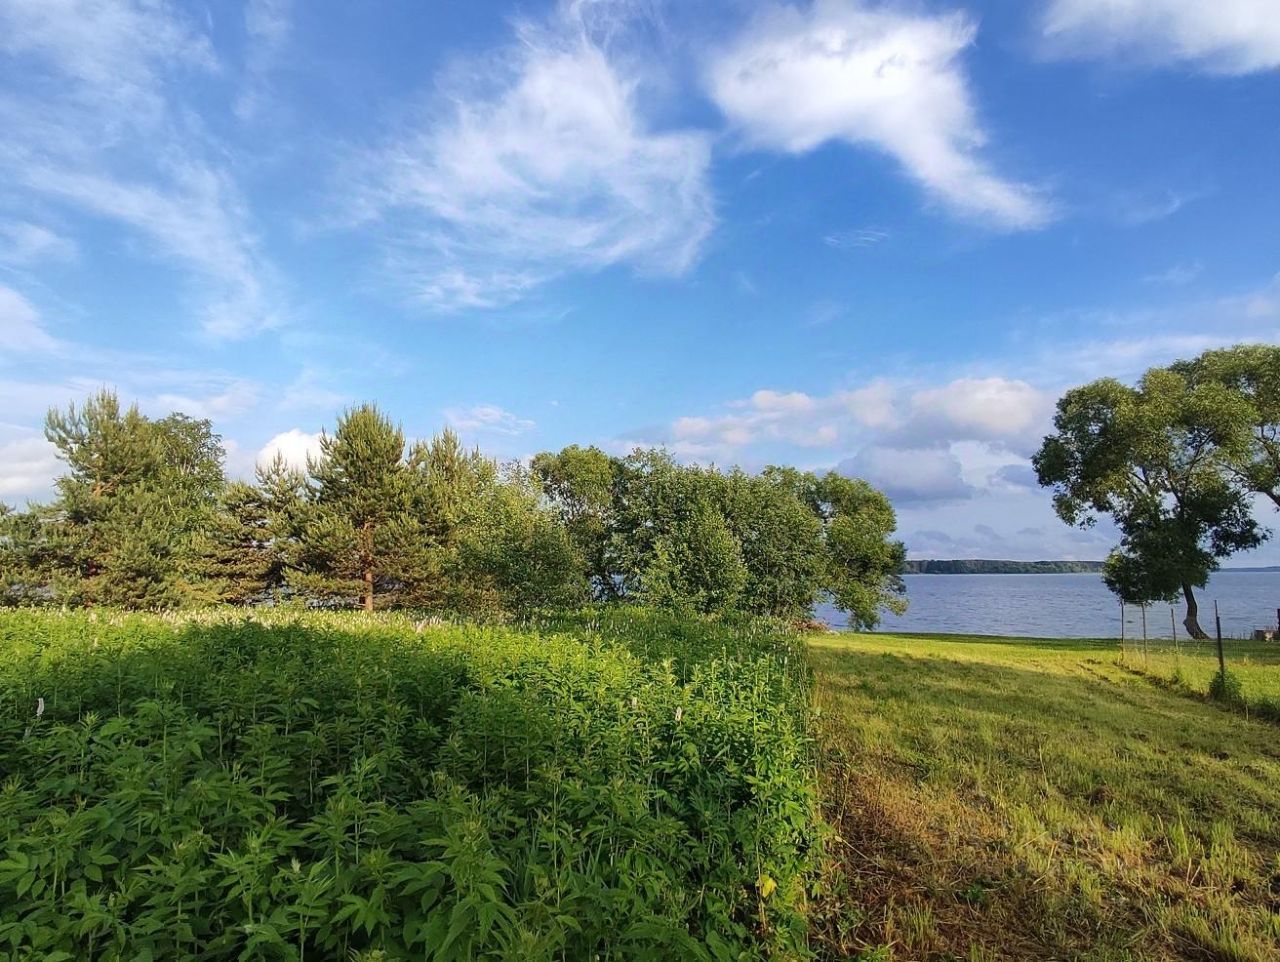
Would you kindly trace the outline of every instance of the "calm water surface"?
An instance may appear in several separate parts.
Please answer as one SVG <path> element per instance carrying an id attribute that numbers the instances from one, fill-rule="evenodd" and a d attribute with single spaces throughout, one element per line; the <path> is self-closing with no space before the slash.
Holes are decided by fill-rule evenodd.
<path id="1" fill-rule="evenodd" d="M 885 615 L 880 631 L 971 633 L 1047 637 L 1118 637 L 1120 633 L 1120 607 L 1097 574 L 1029 574 L 1023 575 L 905 575 L 910 607 L 904 616 Z M 1238 637 L 1251 633 L 1255 627 L 1275 627 L 1280 599 L 1280 572 L 1219 572 L 1197 596 L 1200 602 L 1202 627 L 1213 633 L 1213 600 L 1218 600 L 1225 636 Z M 1150 638 L 1171 636 L 1169 605 L 1155 605 L 1147 609 L 1147 624 Z M 1141 611 L 1131 608 L 1126 610 L 1126 634 L 1141 636 Z M 839 628 L 846 624 L 843 614 L 827 606 L 820 606 L 817 616 Z M 1182 607 L 1176 609 L 1178 637 L 1184 636 Z"/>

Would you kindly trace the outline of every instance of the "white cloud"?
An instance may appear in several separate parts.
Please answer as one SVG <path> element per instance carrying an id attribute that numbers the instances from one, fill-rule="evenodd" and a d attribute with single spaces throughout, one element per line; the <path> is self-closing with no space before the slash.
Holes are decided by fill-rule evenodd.
<path id="1" fill-rule="evenodd" d="M 886 429 L 896 426 L 901 420 L 896 403 L 896 389 L 890 382 L 880 379 L 860 388 L 842 393 L 838 398 L 846 407 L 856 423 L 868 428 L 877 429 Z"/>
<path id="2" fill-rule="evenodd" d="M 872 228 L 861 228 L 834 232 L 823 236 L 823 243 L 838 250 L 854 250 L 876 246 L 889 238 L 888 232 Z"/>
<path id="3" fill-rule="evenodd" d="M 42 437 L 31 436 L 0 442 L 0 498 L 11 499 L 22 497 L 36 498 L 47 494 L 58 471 L 59 465 L 55 448 Z"/>
<path id="4" fill-rule="evenodd" d="M 883 447 L 873 445 L 862 448 L 855 456 L 840 463 L 835 470 L 848 476 L 863 478 L 881 490 L 895 503 L 935 502 L 971 499 L 976 491 L 963 477 L 961 462 L 947 446 L 912 448 Z"/>
<path id="5" fill-rule="evenodd" d="M 810 448 L 827 448 L 864 443 L 868 438 L 879 438 L 895 449 L 912 449 L 969 441 L 1023 449 L 1038 440 L 1052 409 L 1053 396 L 1019 380 L 992 377 L 957 379 L 937 387 L 876 379 L 860 387 L 819 395 L 763 389 L 744 400 L 732 401 L 725 405 L 730 414 L 681 416 L 664 429 L 650 432 L 643 440 L 668 446 L 686 457 L 729 460 L 750 445 L 771 443 Z"/>
<path id="6" fill-rule="evenodd" d="M 733 42 L 714 55 L 707 70 L 707 84 L 713 99 L 750 145 L 800 154 L 833 140 L 876 149 L 896 159 L 907 173 L 952 210 L 1004 229 L 1039 228 L 1052 218 L 1050 206 L 1034 188 L 998 177 L 976 153 L 985 141 L 960 56 L 975 38 L 976 26 L 964 15 L 925 16 L 869 7 L 858 0 L 816 0 L 808 10 L 770 4 Z"/>
<path id="7" fill-rule="evenodd" d="M 276 456 L 280 455 L 289 466 L 302 470 L 307 467 L 308 458 L 314 460 L 319 458 L 322 452 L 319 433 L 308 433 L 296 428 L 273 436 L 259 451 L 257 457 L 257 464 L 264 467 L 270 465 Z"/>
<path id="8" fill-rule="evenodd" d="M 281 399 L 277 407 L 282 411 L 310 411 L 319 410 L 331 413 L 344 407 L 350 400 L 349 396 L 331 387 L 326 383 L 324 373 L 314 367 L 305 366 L 290 383 L 281 390 Z"/>
<path id="9" fill-rule="evenodd" d="M 50 352 L 59 348 L 59 342 L 47 333 L 41 325 L 39 312 L 22 295 L 8 287 L 0 285 L 0 342 L 8 355 L 18 355 L 39 352 Z"/>
<path id="10" fill-rule="evenodd" d="M 750 406 L 758 411 L 767 412 L 776 412 L 784 414 L 803 414 L 812 411 L 815 406 L 814 399 L 802 392 L 780 392 L 773 390 L 763 389 L 755 392 L 750 399 Z"/>
<path id="11" fill-rule="evenodd" d="M 597 36 L 580 3 L 562 5 L 548 26 L 520 25 L 517 43 L 445 81 L 427 120 L 366 160 L 365 214 L 385 219 L 397 235 L 396 267 L 416 277 L 415 294 L 440 310 L 499 307 L 523 298 L 542 283 L 566 273 L 623 264 L 647 273 L 679 275 L 693 264 L 715 220 L 707 175 L 711 139 L 699 131 L 657 132 L 643 115 L 638 78 L 611 57 L 606 38 Z"/>
<path id="12" fill-rule="evenodd" d="M 1047 423 L 1055 397 L 1023 381 L 996 377 L 959 379 L 940 387 L 920 390 L 910 400 L 911 415 L 903 431 L 917 438 L 932 434 L 954 440 L 1011 441 L 1037 439 Z"/>
<path id="13" fill-rule="evenodd" d="M 164 110 L 159 90 L 164 72 L 176 65 L 209 70 L 215 65 L 209 42 L 161 0 L 7 0 L 0 7 L 0 51 L 8 54 L 40 57 L 53 65 L 73 86 L 66 92 L 80 102 L 106 114 L 98 117 L 102 125 L 121 113 L 156 115 Z"/>
<path id="14" fill-rule="evenodd" d="M 177 393 L 160 393 L 148 405 L 167 411 L 179 412 L 194 418 L 215 420 L 235 417 L 251 410 L 257 405 L 260 395 L 260 388 L 252 382 L 241 379 L 234 379 L 212 393 L 201 396 Z"/>
<path id="15" fill-rule="evenodd" d="M 1280 67 L 1280 12 L 1272 0 L 1075 0 L 1051 0 L 1042 25 L 1046 37 L 1063 53 L 1088 57 L 1123 55 L 1139 57 L 1156 64 L 1192 63 L 1211 73 L 1238 75 Z"/>
<path id="16" fill-rule="evenodd" d="M 445 411 L 446 420 L 458 430 L 507 435 L 518 435 L 533 429 L 536 425 L 534 421 L 520 417 L 496 405 L 488 404 L 481 404 L 466 408 L 450 408 Z"/>
<path id="17" fill-rule="evenodd" d="M 0 263 L 24 267 L 45 260 L 63 261 L 74 259 L 78 249 L 73 241 L 45 227 L 22 220 L 0 223 Z"/>
<path id="18" fill-rule="evenodd" d="M 267 97 L 267 79 L 288 39 L 292 28 L 292 0 L 246 0 L 244 11 L 244 23 L 246 38 L 246 52 L 245 59 L 246 83 L 235 103 L 235 114 L 243 121 L 253 120 L 260 114 Z"/>
<path id="19" fill-rule="evenodd" d="M 8 0 L 0 4 L 0 56 L 19 57 L 29 82 L 0 94 L 0 123 L 7 133 L 0 145 L 0 174 L 8 182 L 13 205 L 29 204 L 33 196 L 43 196 L 89 216 L 106 219 L 144 236 L 153 255 L 191 271 L 204 305 L 204 331 L 218 337 L 241 336 L 276 322 L 262 279 L 269 274 L 252 233 L 246 205 L 230 171 L 227 153 L 200 121 L 191 76 L 215 74 L 220 68 L 207 37 L 177 6 L 157 0 Z"/>
<path id="20" fill-rule="evenodd" d="M 1163 271 L 1144 276 L 1143 281 L 1148 283 L 1172 286 L 1184 286 L 1195 280 L 1203 273 L 1204 265 L 1200 262 L 1176 264 Z"/>

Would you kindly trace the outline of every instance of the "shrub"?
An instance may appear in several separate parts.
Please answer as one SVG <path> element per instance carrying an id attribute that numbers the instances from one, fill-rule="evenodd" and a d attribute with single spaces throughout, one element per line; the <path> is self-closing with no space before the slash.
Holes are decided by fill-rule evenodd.
<path id="1" fill-rule="evenodd" d="M 574 959 L 794 957 L 804 951 L 803 893 L 816 829 L 805 711 L 808 680 L 796 641 L 755 624 L 728 626 L 616 611 L 562 617 L 526 630 L 449 626 L 415 629 L 407 618 L 341 615 L 175 618 L 20 612 L 0 616 L 0 845 L 0 959 L 333 959 Z"/>
<path id="2" fill-rule="evenodd" d="M 1209 686 L 1209 697 L 1213 700 L 1234 707 L 1242 707 L 1245 703 L 1243 688 L 1240 678 L 1229 670 L 1224 670 L 1214 674 Z"/>

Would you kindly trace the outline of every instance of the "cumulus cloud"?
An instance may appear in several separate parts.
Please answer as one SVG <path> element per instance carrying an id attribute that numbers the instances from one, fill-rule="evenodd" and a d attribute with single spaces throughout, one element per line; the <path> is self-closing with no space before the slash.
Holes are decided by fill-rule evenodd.
<path id="1" fill-rule="evenodd" d="M 997 377 L 959 379 L 939 387 L 920 390 L 911 395 L 909 404 L 911 413 L 902 430 L 906 434 L 917 439 L 931 437 L 959 440 L 995 441 L 1007 443 L 1026 443 L 1038 440 L 1048 422 L 1054 396 L 1020 380 Z"/>
<path id="2" fill-rule="evenodd" d="M 1123 55 L 1140 57 L 1154 64 L 1190 63 L 1212 73 L 1235 75 L 1280 68 L 1280 18 L 1274 0 L 1059 0 L 1052 0 L 1044 16 L 1043 32 L 1053 46 L 1065 54 L 1086 57 Z"/>
<path id="3" fill-rule="evenodd" d="M 975 496 L 976 489 L 964 480 L 960 461 L 947 446 L 911 448 L 901 448 L 872 445 L 863 448 L 854 457 L 840 462 L 836 468 L 839 473 L 865 479 L 880 489 L 895 503 L 910 503 L 966 500 Z"/>
<path id="4" fill-rule="evenodd" d="M 1054 396 L 1019 380 L 993 377 L 958 379 L 935 387 L 877 379 L 861 386 L 824 395 L 761 389 L 746 399 L 728 402 L 725 414 L 680 416 L 664 429 L 647 431 L 645 440 L 666 445 L 681 455 L 726 460 L 748 445 L 774 443 L 819 449 L 861 443 L 868 438 L 880 438 L 895 448 L 910 449 L 962 442 L 979 442 L 1023 450 L 1039 438 L 1048 421 Z"/>
<path id="5" fill-rule="evenodd" d="M 1034 468 L 1028 463 L 1016 463 L 1002 466 L 993 474 L 993 479 L 998 485 L 1017 490 L 1036 490 L 1040 484 Z"/>
<path id="6" fill-rule="evenodd" d="M 0 499 L 15 500 L 21 497 L 37 498 L 47 494 L 51 490 L 54 477 L 58 472 L 59 464 L 55 448 L 42 437 L 30 436 L 0 442 Z"/>
<path id="7" fill-rule="evenodd" d="M 60 344 L 43 329 L 39 313 L 22 295 L 10 288 L 0 285 L 0 341 L 8 354 L 17 355 L 55 351 Z"/>
<path id="8" fill-rule="evenodd" d="M 520 23 L 516 42 L 489 58 L 457 68 L 442 84 L 424 119 L 367 159 L 363 214 L 384 220 L 398 238 L 395 266 L 415 277 L 415 293 L 433 309 L 499 308 L 522 298 L 544 283 L 567 272 L 625 265 L 646 273 L 677 275 L 693 265 L 715 220 L 708 178 L 711 139 L 703 131 L 658 129 L 644 114 L 638 76 L 609 51 L 613 25 L 602 26 L 594 17 L 607 15 L 607 5 L 565 2 L 545 24 Z"/>
<path id="9" fill-rule="evenodd" d="M 445 411 L 446 418 L 452 426 L 463 431 L 508 435 L 518 435 L 533 429 L 536 425 L 534 421 L 520 417 L 496 405 L 488 404 L 481 404 L 466 408 L 450 408 Z"/>
<path id="10" fill-rule="evenodd" d="M 1052 208 L 1035 188 L 999 177 L 978 154 L 986 139 L 960 57 L 976 36 L 976 25 L 962 14 L 931 16 L 871 7 L 859 0 L 816 0 L 809 9 L 768 4 L 737 38 L 714 54 L 705 73 L 710 95 L 748 145 L 800 155 L 832 141 L 873 148 L 894 158 L 908 174 L 951 210 L 1003 229 L 1027 229 L 1042 226 L 1052 218 Z"/>
<path id="11" fill-rule="evenodd" d="M 302 470 L 306 469 L 308 458 L 314 460 L 320 457 L 322 452 L 319 433 L 306 433 L 297 427 L 273 436 L 259 451 L 256 459 L 259 466 L 269 466 L 278 454 L 289 466 Z"/>

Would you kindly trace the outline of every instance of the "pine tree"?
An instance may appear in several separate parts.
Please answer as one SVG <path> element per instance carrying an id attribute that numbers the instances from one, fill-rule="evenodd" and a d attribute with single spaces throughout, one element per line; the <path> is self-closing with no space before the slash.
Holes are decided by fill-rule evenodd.
<path id="1" fill-rule="evenodd" d="M 320 457 L 309 462 L 309 501 L 301 519 L 300 555 L 301 571 L 291 577 L 291 584 L 304 594 L 331 600 L 358 598 L 361 607 L 372 612 L 383 592 L 391 603 L 422 577 L 422 525 L 411 511 L 413 479 L 406 463 L 404 433 L 372 405 L 366 404 L 342 414 L 333 435 L 322 435 Z"/>
<path id="2" fill-rule="evenodd" d="M 46 420 L 46 435 L 68 468 L 56 483 L 58 495 L 49 510 L 41 535 L 50 589 L 63 601 L 137 608 L 165 608 L 202 601 L 201 541 L 216 512 L 216 498 L 223 484 L 221 443 L 208 422 L 176 414 L 154 422 L 133 407 L 123 411 L 114 393 L 102 391 L 77 408 L 74 404 L 65 411 L 51 410 Z"/>

